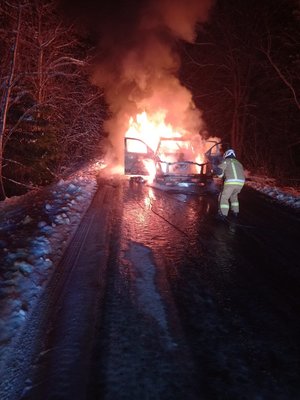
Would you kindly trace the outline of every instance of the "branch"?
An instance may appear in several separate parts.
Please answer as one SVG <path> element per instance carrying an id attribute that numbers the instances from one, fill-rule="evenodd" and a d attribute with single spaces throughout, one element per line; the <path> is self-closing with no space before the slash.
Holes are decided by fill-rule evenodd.
<path id="1" fill-rule="evenodd" d="M 39 107 L 39 105 L 35 104 L 37 105 L 34 105 L 25 111 L 22 115 L 18 120 L 17 122 L 10 130 L 3 141 L 3 148 L 4 148 L 9 139 L 12 134 L 24 119 L 28 114 L 29 114 L 35 109 Z"/>
<path id="2" fill-rule="evenodd" d="M 19 165 L 23 167 L 25 166 L 26 167 L 25 165 L 17 161 L 10 159 L 6 158 L 2 158 L 2 160 L 7 161 L 11 163 L 13 163 Z"/>
<path id="3" fill-rule="evenodd" d="M 300 101 L 299 101 L 295 90 L 291 82 L 287 79 L 278 66 L 274 61 L 271 56 L 271 38 L 269 34 L 268 39 L 268 46 L 267 50 L 263 48 L 260 48 L 260 51 L 264 54 L 275 71 L 279 77 L 286 86 L 291 92 L 294 99 L 296 105 L 299 110 L 300 110 Z"/>
<path id="4" fill-rule="evenodd" d="M 9 105 L 9 109 L 14 105 L 18 103 L 22 97 L 27 96 L 25 95 L 30 94 L 30 91 L 29 90 L 25 90 L 19 93 L 18 94 Z"/>
<path id="5" fill-rule="evenodd" d="M 3 180 L 4 179 L 11 182 L 16 184 L 17 185 L 25 187 L 28 189 L 33 190 L 35 190 L 39 188 L 38 186 L 28 185 L 22 183 L 9 178 L 3 176 Z"/>
<path id="6" fill-rule="evenodd" d="M 53 69 L 61 66 L 70 65 L 70 64 L 73 65 L 86 66 L 87 64 L 86 62 L 72 57 L 61 57 L 59 58 L 49 65 L 49 69 Z"/>
<path id="7" fill-rule="evenodd" d="M 297 97 L 296 91 L 295 90 L 293 86 L 287 79 L 276 64 L 274 62 L 271 57 L 269 53 L 265 53 L 271 65 L 277 73 L 280 78 L 284 83 L 290 90 L 294 99 L 296 105 L 299 110 L 300 110 L 300 103 Z"/>
<path id="8" fill-rule="evenodd" d="M 41 48 L 45 48 L 49 46 L 49 45 L 55 41 L 58 35 L 58 32 L 62 24 L 61 21 L 55 29 L 55 31 L 52 37 L 51 36 L 48 40 L 41 44 Z"/>

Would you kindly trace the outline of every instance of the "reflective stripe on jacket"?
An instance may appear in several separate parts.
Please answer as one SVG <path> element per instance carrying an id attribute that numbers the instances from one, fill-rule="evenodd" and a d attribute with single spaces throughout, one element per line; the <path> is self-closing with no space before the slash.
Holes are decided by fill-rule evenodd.
<path id="1" fill-rule="evenodd" d="M 234 158 L 226 158 L 218 167 L 222 172 L 223 173 L 217 175 L 220 177 L 224 177 L 224 185 L 236 185 L 243 186 L 245 182 L 245 178 L 244 171 L 242 164 L 240 162 Z"/>

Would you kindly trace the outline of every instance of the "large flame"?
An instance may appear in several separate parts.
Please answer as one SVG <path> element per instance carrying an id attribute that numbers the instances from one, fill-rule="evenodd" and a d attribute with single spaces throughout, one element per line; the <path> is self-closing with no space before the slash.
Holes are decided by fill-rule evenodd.
<path id="1" fill-rule="evenodd" d="M 168 167 L 167 163 L 171 163 L 181 161 L 192 161 L 199 164 L 203 163 L 203 153 L 201 153 L 199 143 L 200 135 L 197 140 L 193 139 L 185 129 L 174 128 L 170 123 L 166 123 L 166 119 L 167 111 L 161 110 L 155 113 L 150 115 L 145 111 L 129 119 L 129 126 L 124 137 L 139 139 L 145 143 L 153 152 L 157 154 L 162 162 L 160 165 L 163 173 L 167 172 Z M 153 160 L 145 160 L 144 163 L 152 181 L 157 171 Z M 189 170 L 190 173 L 199 173 L 201 166 L 190 165 Z M 131 148 L 131 151 L 140 153 L 140 141 L 135 143 L 136 148 Z"/>
<path id="2" fill-rule="evenodd" d="M 130 117 L 129 123 L 129 127 L 124 137 L 129 137 L 136 138 L 141 140 L 154 151 L 156 151 L 159 142 L 162 137 L 169 138 L 182 137 L 182 134 L 178 131 L 173 129 L 173 127 L 165 122 L 166 116 L 166 111 L 159 111 L 149 116 L 146 111 L 145 111 L 133 117 Z"/>

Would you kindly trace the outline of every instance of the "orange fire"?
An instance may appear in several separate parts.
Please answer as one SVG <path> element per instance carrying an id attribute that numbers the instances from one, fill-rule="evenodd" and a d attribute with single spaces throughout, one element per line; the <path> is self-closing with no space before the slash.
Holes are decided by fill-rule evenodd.
<path id="1" fill-rule="evenodd" d="M 125 137 L 139 139 L 143 142 L 155 153 L 159 156 L 160 160 L 165 161 L 161 165 L 163 172 L 166 172 L 167 163 L 179 161 L 193 161 L 199 164 L 203 162 L 203 157 L 200 152 L 195 151 L 195 147 L 189 140 L 183 140 L 189 135 L 184 129 L 178 130 L 173 128 L 171 124 L 165 122 L 166 118 L 166 111 L 159 111 L 151 115 L 151 116 L 144 111 L 143 113 L 137 114 L 135 118 L 131 117 L 129 121 L 129 127 L 125 134 Z M 153 179 L 156 173 L 156 167 L 153 160 L 147 160 L 144 163 L 147 170 L 151 178 Z M 141 142 L 137 141 L 133 144 L 137 148 L 131 148 L 131 151 L 139 153 L 143 152 L 141 148 Z M 200 167 L 194 167 L 194 173 L 200 172 Z M 176 139 L 181 140 L 177 144 Z"/>
<path id="2" fill-rule="evenodd" d="M 175 130 L 173 128 L 170 124 L 165 124 L 166 113 L 162 111 L 157 112 L 150 117 L 145 111 L 141 113 L 136 115 L 135 120 L 132 116 L 129 121 L 129 127 L 125 135 L 127 137 L 137 138 L 141 140 L 146 144 L 154 151 L 156 151 L 159 141 L 163 137 L 171 138 L 182 137 L 182 134 Z"/>

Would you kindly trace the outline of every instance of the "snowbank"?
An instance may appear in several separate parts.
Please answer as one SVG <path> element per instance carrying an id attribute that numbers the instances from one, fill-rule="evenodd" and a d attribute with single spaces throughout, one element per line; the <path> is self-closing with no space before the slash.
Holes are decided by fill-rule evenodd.
<path id="1" fill-rule="evenodd" d="M 54 267 L 59 261 L 67 245 L 75 231 L 80 221 L 90 204 L 97 187 L 97 174 L 101 165 L 95 164 L 82 170 L 65 180 L 60 180 L 57 184 L 18 198 L 7 199 L 0 207 L 1 220 L 0 225 L 0 254 L 2 262 L 0 269 L 0 289 L 1 297 L 0 320 L 0 359 L 5 349 L 22 325 L 27 315 L 37 300 Z"/>
<path id="2" fill-rule="evenodd" d="M 246 184 L 256 190 L 272 198 L 280 203 L 295 209 L 300 209 L 300 188 L 291 187 L 285 186 L 276 186 L 276 180 L 266 176 L 262 176 L 250 175 L 248 172 L 247 177 Z"/>

